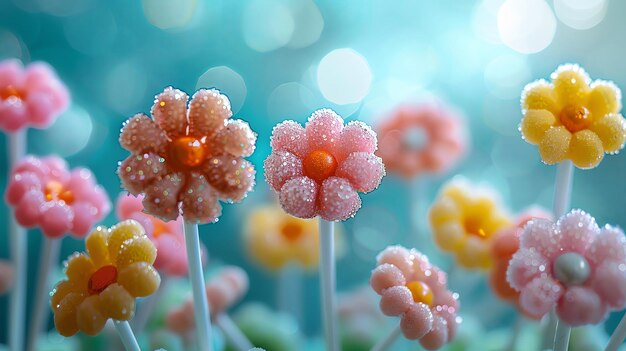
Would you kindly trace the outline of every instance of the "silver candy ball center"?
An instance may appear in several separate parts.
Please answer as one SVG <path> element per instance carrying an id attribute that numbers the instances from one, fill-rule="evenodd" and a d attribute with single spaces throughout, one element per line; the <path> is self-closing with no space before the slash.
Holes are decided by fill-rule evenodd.
<path id="1" fill-rule="evenodd" d="M 590 266 L 586 259 L 578 253 L 568 252 L 570 253 L 565 253 L 558 257 L 554 263 L 553 268 L 555 277 L 562 283 L 568 286 L 575 285 L 579 285 L 585 282 L 590 275 Z"/>

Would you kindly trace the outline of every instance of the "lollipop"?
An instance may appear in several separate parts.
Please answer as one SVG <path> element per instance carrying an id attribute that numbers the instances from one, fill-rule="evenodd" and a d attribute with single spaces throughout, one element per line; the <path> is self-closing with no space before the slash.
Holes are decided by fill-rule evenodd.
<path id="1" fill-rule="evenodd" d="M 373 154 L 377 147 L 376 134 L 364 123 L 356 121 L 350 122 L 345 126 L 342 118 L 329 109 L 322 109 L 313 113 L 305 127 L 293 121 L 285 121 L 274 127 L 271 138 L 272 154 L 264 161 L 265 177 L 271 188 L 278 193 L 281 206 L 288 214 L 301 218 L 311 218 L 320 215 L 320 271 L 323 308 L 327 350 L 334 351 L 339 349 L 339 340 L 336 334 L 335 302 L 333 294 L 335 289 L 333 241 L 334 229 L 332 221 L 345 220 L 355 215 L 362 204 L 358 192 L 370 192 L 377 188 L 386 172 L 381 159 Z"/>
<path id="2" fill-rule="evenodd" d="M 166 221 L 177 219 L 182 212 L 184 228 L 196 313 L 197 334 L 200 351 L 211 350 L 211 332 L 204 286 L 197 223 L 215 222 L 221 214 L 220 201 L 237 202 L 243 199 L 253 186 L 255 173 L 253 165 L 242 158 L 252 154 L 255 147 L 256 136 L 245 121 L 229 119 L 232 115 L 228 98 L 214 89 L 209 90 L 201 89 L 195 93 L 187 107 L 188 96 L 182 91 L 169 87 L 156 97 L 151 110 L 152 119 L 143 114 L 138 114 L 127 121 L 121 131 L 120 144 L 133 154 L 119 164 L 118 174 L 124 188 L 134 195 L 144 194 L 143 204 L 145 212 Z"/>
<path id="3" fill-rule="evenodd" d="M 69 95 L 66 88 L 53 71 L 46 63 L 38 62 L 32 63 L 25 70 L 20 60 L 9 59 L 0 62 L 0 129 L 8 134 L 8 150 L 9 168 L 13 168 L 24 156 L 26 152 L 26 126 L 32 126 L 38 128 L 48 127 L 60 113 L 64 111 L 69 103 Z M 13 350 L 23 350 L 23 328 L 24 324 L 27 268 L 27 242 L 25 230 L 17 224 L 14 216 L 10 216 L 10 227 L 9 234 L 10 238 L 12 262 L 16 277 L 12 291 L 10 306 L 10 317 L 11 323 L 7 323 L 8 329 L 9 346 Z"/>
<path id="4" fill-rule="evenodd" d="M 478 188 L 470 184 L 466 179 L 458 177 L 444 185 L 437 198 L 430 209 L 429 216 L 430 223 L 436 244 L 443 250 L 453 253 L 461 266 L 471 269 L 489 269 L 492 265 L 492 258 L 490 252 L 490 244 L 492 237 L 497 231 L 510 225 L 510 220 L 507 211 L 503 209 L 492 190 L 485 188 Z"/>
<path id="5" fill-rule="evenodd" d="M 113 319 L 128 351 L 139 349 L 127 322 L 134 314 L 136 297 L 147 297 L 158 289 L 160 282 L 159 273 L 151 266 L 156 257 L 156 249 L 145 233 L 140 224 L 132 220 L 126 220 L 108 229 L 103 227 L 96 228 L 85 240 L 87 253 L 73 254 L 66 263 L 66 271 L 67 279 L 60 282 L 51 293 L 51 306 L 54 313 L 54 320 L 57 331 L 64 336 L 71 336 L 80 331 L 88 335 L 96 335 L 101 331 L 108 319 Z"/>
<path id="6" fill-rule="evenodd" d="M 626 265 L 626 237 L 621 229 L 609 226 L 600 229 L 592 216 L 580 210 L 573 210 L 559 219 L 556 223 L 543 219 L 532 219 L 523 229 L 520 239 L 520 249 L 511 259 L 507 273 L 507 280 L 513 288 L 520 292 L 519 304 L 529 315 L 539 318 L 555 308 L 560 321 L 554 350 L 567 350 L 569 335 L 569 327 L 600 323 L 605 319 L 609 311 L 623 309 L 626 305 L 626 277 L 623 273 L 623 269 Z"/>
<path id="7" fill-rule="evenodd" d="M 384 315 L 401 317 L 400 325 L 378 344 L 372 350 L 381 351 L 391 345 L 400 332 L 408 339 L 413 340 L 419 339 L 422 346 L 429 350 L 437 350 L 454 338 L 460 320 L 457 316 L 459 306 L 458 301 L 458 294 L 450 292 L 446 285 L 447 278 L 446 274 L 430 263 L 427 257 L 415 249 L 409 250 L 400 246 L 389 246 L 377 256 L 378 265 L 372 272 L 370 283 L 373 289 L 381 296 L 380 308 Z"/>

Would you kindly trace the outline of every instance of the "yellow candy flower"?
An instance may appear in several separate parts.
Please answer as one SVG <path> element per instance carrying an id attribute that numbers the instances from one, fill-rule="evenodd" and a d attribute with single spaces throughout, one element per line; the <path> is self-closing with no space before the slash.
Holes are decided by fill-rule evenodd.
<path id="1" fill-rule="evenodd" d="M 541 80 L 527 85 L 523 92 L 521 101 L 523 116 L 520 127 L 523 138 L 529 143 L 537 145 L 543 161 L 548 164 L 554 164 L 569 159 L 578 167 L 585 169 L 596 167 L 602 159 L 605 153 L 616 153 L 623 147 L 626 140 L 626 121 L 620 113 L 621 107 L 621 91 L 611 82 L 597 80 L 592 83 L 590 78 L 582 68 L 577 65 L 562 65 L 551 75 L 552 83 Z"/>
<path id="2" fill-rule="evenodd" d="M 122 321 L 131 319 L 134 315 L 135 298 L 148 296 L 158 289 L 160 282 L 160 276 L 152 266 L 156 256 L 155 246 L 147 236 L 139 223 L 133 220 L 126 220 L 108 229 L 100 226 L 85 238 L 87 254 L 76 253 L 70 257 L 66 263 L 65 273 L 69 279 L 60 282 L 52 292 L 51 303 L 56 328 L 60 334 L 67 337 L 76 334 L 79 330 L 88 335 L 95 335 L 100 332 L 109 318 Z"/>
<path id="3" fill-rule="evenodd" d="M 244 231 L 244 238 L 248 253 L 255 261 L 270 270 L 279 270 L 291 262 L 295 262 L 304 268 L 311 269 L 317 267 L 319 259 L 319 244 L 318 221 L 314 219 L 301 219 L 288 215 L 277 205 L 267 205 L 256 208 L 249 214 Z"/>
<path id="4" fill-rule="evenodd" d="M 444 185 L 429 212 L 429 218 L 435 241 L 442 250 L 453 253 L 461 266 L 471 269 L 489 269 L 493 263 L 490 253 L 490 242 L 494 233 L 511 223 L 509 216 L 496 199 L 495 193 L 488 189 L 480 189 L 470 184 L 463 178 L 456 178 Z"/>

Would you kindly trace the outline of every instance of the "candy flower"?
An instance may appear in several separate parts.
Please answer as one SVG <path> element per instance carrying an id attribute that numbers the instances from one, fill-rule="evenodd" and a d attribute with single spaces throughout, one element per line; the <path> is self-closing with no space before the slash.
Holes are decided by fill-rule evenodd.
<path id="1" fill-rule="evenodd" d="M 465 150 L 466 144 L 463 125 L 461 119 L 457 114 L 441 104 L 427 104 L 425 105 L 402 105 L 395 109 L 377 128 L 380 142 L 377 154 L 383 159 L 387 170 L 397 173 L 408 179 L 424 173 L 442 173 L 452 167 L 459 159 Z"/>
<path id="2" fill-rule="evenodd" d="M 110 210 L 110 202 L 106 193 L 102 187 L 96 184 L 96 180 L 91 171 L 85 168 L 77 168 L 69 171 L 67 163 L 62 159 L 55 156 L 40 158 L 28 156 L 15 166 L 11 174 L 5 196 L 7 201 L 14 209 L 17 222 L 24 227 L 39 227 L 46 236 L 56 238 L 68 233 L 81 237 L 86 235 L 91 229 L 94 224 L 106 216 Z"/>
<path id="3" fill-rule="evenodd" d="M 120 164 L 118 171 L 123 187 L 133 195 L 146 194 L 143 201 L 145 212 L 166 221 L 177 219 L 181 210 L 185 220 L 192 223 L 206 223 L 216 221 L 221 214 L 221 206 L 218 200 L 233 202 L 241 201 L 253 187 L 255 171 L 253 165 L 242 158 L 251 155 L 255 148 L 256 135 L 245 121 L 229 119 L 232 115 L 229 99 L 214 89 L 209 90 L 201 89 L 194 94 L 187 109 L 188 96 L 182 91 L 169 87 L 156 97 L 151 110 L 152 119 L 143 114 L 138 114 L 126 121 L 120 135 L 120 145 L 133 154 Z"/>
<path id="4" fill-rule="evenodd" d="M 232 266 L 225 266 L 206 285 L 206 294 L 210 309 L 211 317 L 213 318 L 222 313 L 240 300 L 247 292 L 249 284 L 248 277 L 244 270 L 238 267 Z M 193 301 L 189 298 L 182 306 L 172 309 L 167 316 L 167 325 L 170 330 L 179 334 L 184 335 L 195 328 L 194 309 Z"/>
<path id="5" fill-rule="evenodd" d="M 54 71 L 48 64 L 41 62 L 35 62 L 24 68 L 19 60 L 11 59 L 0 62 L 0 129 L 9 132 L 14 132 L 27 126 L 33 126 L 39 128 L 44 128 L 52 124 L 56 117 L 68 107 L 70 97 L 67 89 L 57 76 Z"/>
<path id="6" fill-rule="evenodd" d="M 620 113 L 621 107 L 621 91 L 611 82 L 598 80 L 593 82 L 584 70 L 577 65 L 562 65 L 551 75 L 552 83 L 540 80 L 526 86 L 523 92 L 521 101 L 523 118 L 519 127 L 523 137 L 528 143 L 538 145 L 542 160 L 548 164 L 554 164 L 569 159 L 579 168 L 587 169 L 597 167 L 605 153 L 616 153 L 623 147 L 626 140 L 626 121 Z"/>
<path id="7" fill-rule="evenodd" d="M 184 238 L 182 216 L 173 221 L 165 222 L 144 212 L 143 201 L 143 195 L 134 196 L 126 194 L 120 194 L 117 201 L 116 208 L 117 215 L 120 220 L 133 219 L 140 223 L 143 227 L 147 235 L 153 242 L 159 252 L 154 263 L 154 267 L 162 274 L 179 277 L 188 275 L 188 265 L 186 249 Z M 207 256 L 203 246 L 203 255 Z"/>
<path id="8" fill-rule="evenodd" d="M 456 178 L 444 185 L 437 198 L 431 207 L 429 213 L 430 224 L 436 244 L 443 250 L 454 254 L 459 264 L 470 269 L 489 269 L 492 264 L 492 258 L 490 252 L 490 242 L 494 233 L 510 225 L 510 221 L 506 212 L 501 206 L 492 190 L 471 185 L 468 181 L 462 178 Z"/>
<path id="9" fill-rule="evenodd" d="M 491 246 L 491 252 L 494 264 L 489 276 L 489 281 L 493 292 L 500 298 L 518 306 L 519 292 L 511 287 L 506 279 L 509 263 L 512 257 L 519 249 L 520 236 L 523 228 L 527 222 L 535 218 L 551 219 L 551 215 L 546 211 L 539 208 L 532 208 L 523 212 L 516 220 L 514 225 L 506 227 L 500 230 L 494 234 Z"/>
<path id="10" fill-rule="evenodd" d="M 381 296 L 380 309 L 387 316 L 401 316 L 400 326 L 405 338 L 412 340 L 419 339 L 422 346 L 429 350 L 439 349 L 454 338 L 459 322 L 457 315 L 459 306 L 458 301 L 458 294 L 450 292 L 447 288 L 447 275 L 437 267 L 431 264 L 426 256 L 414 249 L 410 250 L 400 246 L 389 246 L 377 256 L 378 265 L 372 272 L 370 284 L 374 290 Z"/>
<path id="11" fill-rule="evenodd" d="M 13 280 L 13 271 L 12 267 L 8 261 L 0 260 L 0 296 L 6 292 L 11 288 Z"/>
<path id="12" fill-rule="evenodd" d="M 271 139 L 272 153 L 265 161 L 264 166 L 266 179 L 273 190 L 278 193 L 281 206 L 287 213 L 300 218 L 312 218 L 318 215 L 325 220 L 330 221 L 344 220 L 354 215 L 361 206 L 361 200 L 357 192 L 367 193 L 377 188 L 386 171 L 381 159 L 373 154 L 377 147 L 377 136 L 364 122 L 352 121 L 345 125 L 342 118 L 329 109 L 322 109 L 313 113 L 305 127 L 293 121 L 285 121 L 274 127 Z"/>
<path id="13" fill-rule="evenodd" d="M 278 270 L 293 262 L 297 262 L 301 267 L 311 269 L 317 267 L 319 259 L 319 243 L 318 222 L 311 219 L 301 219 L 288 215 L 277 205 L 265 205 L 254 209 L 249 215 L 244 230 L 244 239 L 247 251 L 254 260 L 263 266 L 271 270 Z"/>
<path id="14" fill-rule="evenodd" d="M 574 210 L 563 216 L 555 223 L 549 220 L 541 219 L 531 220 L 523 229 L 520 239 L 520 249 L 511 259 L 507 273 L 507 279 L 511 286 L 520 292 L 520 305 L 529 314 L 538 319 L 556 307 L 556 313 L 560 319 L 570 326 L 579 326 L 587 324 L 596 324 L 602 321 L 610 310 L 620 310 L 626 307 L 626 276 L 623 272 L 626 268 L 626 237 L 621 229 L 609 226 L 599 228 L 592 216 L 580 210 Z"/>
<path id="15" fill-rule="evenodd" d="M 110 228 L 98 227 L 84 239 L 87 253 L 73 254 L 65 264 L 65 273 L 68 279 L 60 282 L 51 293 L 51 303 L 56 328 L 62 336 L 71 336 L 80 331 L 88 335 L 95 335 L 100 332 L 109 318 L 121 321 L 130 320 L 134 314 L 136 297 L 145 297 L 155 292 L 160 285 L 160 276 L 152 266 L 156 256 L 156 249 L 138 222 L 128 219 Z"/>
<path id="16" fill-rule="evenodd" d="M 302 328 L 297 323 L 293 316 L 289 314 L 272 310 L 266 305 L 260 303 L 252 302 L 239 307 L 233 316 L 233 320 L 240 329 L 253 345 L 259 346 L 266 350 L 273 351 L 289 351 L 306 349 L 303 342 Z"/>

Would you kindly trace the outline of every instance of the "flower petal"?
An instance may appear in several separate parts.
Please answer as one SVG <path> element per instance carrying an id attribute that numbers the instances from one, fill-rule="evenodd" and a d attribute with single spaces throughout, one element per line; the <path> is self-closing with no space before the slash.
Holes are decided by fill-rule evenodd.
<path id="1" fill-rule="evenodd" d="M 99 216 L 97 216 L 98 212 L 97 208 L 86 202 L 76 202 L 71 205 L 71 209 L 74 214 L 73 219 L 71 225 L 72 226 L 71 233 L 79 237 L 83 237 L 88 234 L 92 227 L 97 221 Z"/>
<path id="2" fill-rule="evenodd" d="M 420 344 L 427 350 L 436 350 L 442 347 L 448 340 L 448 330 L 447 321 L 442 317 L 435 315 L 433 319 L 432 329 L 420 339 Z"/>
<path id="3" fill-rule="evenodd" d="M 135 307 L 135 298 L 123 287 L 117 283 L 113 283 L 100 293 L 100 301 L 103 307 L 102 311 L 106 316 L 119 321 L 126 321 L 133 318 Z"/>
<path id="4" fill-rule="evenodd" d="M 227 120 L 224 127 L 215 137 L 213 142 L 217 149 L 223 150 L 233 156 L 238 157 L 245 157 L 250 156 L 254 152 L 257 135 L 251 129 L 247 122 L 240 120 Z"/>
<path id="5" fill-rule="evenodd" d="M 293 178 L 303 176 L 302 160 L 295 155 L 287 151 L 282 150 L 278 150 L 269 155 L 267 159 L 264 162 L 264 169 L 265 177 L 269 185 L 277 192 L 281 189 L 285 182 Z"/>
<path id="6" fill-rule="evenodd" d="M 124 267 L 119 270 L 117 281 L 121 285 L 134 297 L 145 297 L 154 293 L 159 287 L 161 279 L 156 270 L 148 263 L 143 261 L 135 262 Z"/>
<path id="7" fill-rule="evenodd" d="M 172 173 L 155 181 L 144 189 L 145 197 L 143 201 L 144 211 L 149 214 L 165 221 L 175 220 L 179 215 L 179 210 L 178 206 L 179 200 L 178 196 L 184 184 L 184 175 L 179 173 Z"/>
<path id="8" fill-rule="evenodd" d="M 273 128 L 270 144 L 274 152 L 281 151 L 286 151 L 297 156 L 298 158 L 303 159 L 308 154 L 308 143 L 305 129 L 298 123 L 294 121 L 288 120 L 278 124 Z"/>
<path id="9" fill-rule="evenodd" d="M 557 127 L 553 127 L 548 129 L 539 143 L 539 151 L 543 162 L 550 165 L 558 163 L 564 160 L 567 156 L 570 145 L 570 142 L 572 138 L 572 134 L 563 126 L 559 126 Z"/>
<path id="10" fill-rule="evenodd" d="M 456 252 L 459 264 L 464 267 L 474 269 L 481 269 L 486 270 L 490 268 L 492 264 L 492 259 L 489 244 L 489 242 L 482 238 L 472 235 L 468 235 L 464 243 L 463 247 Z"/>
<path id="11" fill-rule="evenodd" d="M 535 110 L 533 109 L 526 112 L 520 124 L 520 129 L 523 139 L 532 144 L 539 144 L 548 130 L 556 124 L 556 118 L 549 110 Z"/>
<path id="12" fill-rule="evenodd" d="M 351 153 L 355 152 L 374 153 L 377 148 L 377 137 L 375 132 L 366 124 L 360 121 L 350 121 L 342 130 L 336 154 L 339 161 L 343 160 L 348 157 Z"/>
<path id="13" fill-rule="evenodd" d="M 65 273 L 70 281 L 76 288 L 80 288 L 79 292 L 87 292 L 88 283 L 93 273 L 95 272 L 96 268 L 91 259 L 91 258 L 83 254 L 76 253 L 70 257 L 65 264 Z"/>
<path id="14" fill-rule="evenodd" d="M 150 239 L 146 236 L 141 236 L 126 240 L 119 250 L 116 260 L 117 269 L 122 269 L 127 266 L 137 262 L 144 262 L 151 265 L 156 258 L 157 253 L 154 245 Z"/>
<path id="15" fill-rule="evenodd" d="M 132 194 L 137 195 L 143 192 L 154 180 L 158 179 L 166 174 L 167 170 L 164 163 L 164 159 L 155 154 L 147 153 L 148 154 L 136 155 L 131 155 L 122 162 L 119 166 L 117 172 L 122 184 L 122 187 Z"/>
<path id="16" fill-rule="evenodd" d="M 444 195 L 434 202 L 432 206 L 429 211 L 429 219 L 431 227 L 436 227 L 441 224 L 448 222 L 453 222 L 460 221 L 461 217 L 461 210 L 459 205 L 453 198 Z"/>
<path id="17" fill-rule="evenodd" d="M 626 265 L 622 262 L 618 261 L 606 260 L 596 268 L 592 277 L 591 286 L 594 290 L 607 305 L 613 309 L 618 310 L 622 310 L 626 305 Z"/>
<path id="18" fill-rule="evenodd" d="M 82 332 L 88 335 L 93 336 L 97 335 L 104 327 L 108 318 L 102 314 L 102 308 L 99 295 L 93 295 L 86 298 L 78 307 L 76 312 L 76 316 L 79 327 Z"/>
<path id="19" fill-rule="evenodd" d="M 361 152 L 354 152 L 349 155 L 339 166 L 335 173 L 337 177 L 344 178 L 350 181 L 351 184 L 357 191 L 367 193 L 376 189 L 379 185 L 385 173 L 385 168 L 381 158 L 371 153 Z"/>
<path id="20" fill-rule="evenodd" d="M 320 210 L 320 215 L 324 220 L 333 221 L 345 220 L 355 215 L 358 210 L 361 206 L 361 200 L 358 194 L 347 179 L 336 177 L 329 177 L 321 184 L 320 191 L 318 198 Z"/>
<path id="21" fill-rule="evenodd" d="M 43 207 L 42 205 L 45 201 L 43 194 L 40 189 L 31 189 L 26 192 L 17 205 L 14 214 L 17 222 L 22 226 L 28 228 L 33 227 L 39 223 L 43 211 Z"/>
<path id="22" fill-rule="evenodd" d="M 392 265 L 396 267 L 401 271 L 405 278 L 413 276 L 413 261 L 411 257 L 412 255 L 410 251 L 403 247 L 398 245 L 393 246 L 389 246 L 379 253 L 376 258 L 379 265 L 388 264 Z"/>
<path id="23" fill-rule="evenodd" d="M 85 292 L 87 289 L 82 289 L 72 282 L 68 280 L 62 280 L 54 287 L 50 294 L 50 306 L 54 314 L 58 308 L 61 300 L 71 293 L 76 293 L 80 294 Z"/>
<path id="24" fill-rule="evenodd" d="M 613 82 L 605 81 L 595 81 L 591 86 L 591 91 L 588 97 L 587 107 L 594 119 L 600 119 L 605 116 L 611 114 L 617 114 L 621 109 L 621 91 Z"/>
<path id="25" fill-rule="evenodd" d="M 5 197 L 8 203 L 13 206 L 17 205 L 24 195 L 24 194 L 33 189 L 35 190 L 39 190 L 43 188 L 42 182 L 41 181 L 37 174 L 30 172 L 21 172 L 12 174 L 5 194 Z"/>
<path id="26" fill-rule="evenodd" d="M 183 216 L 185 220 L 191 223 L 208 223 L 216 221 L 221 214 L 221 205 L 219 204 L 218 197 L 215 191 L 207 181 L 203 175 L 192 173 L 188 178 L 185 190 L 181 192 L 182 207 L 181 207 Z"/>
<path id="27" fill-rule="evenodd" d="M 408 311 L 410 307 L 414 304 L 412 293 L 407 287 L 403 285 L 389 287 L 381 293 L 380 308 L 383 313 L 388 316 L 398 316 Z"/>
<path id="28" fill-rule="evenodd" d="M 125 220 L 110 228 L 110 233 L 107 239 L 107 245 L 110 262 L 116 262 L 119 253 L 126 242 L 138 237 L 141 237 L 145 235 L 144 229 L 140 226 L 138 222 L 131 220 Z"/>
<path id="29" fill-rule="evenodd" d="M 372 272 L 370 280 L 370 285 L 378 294 L 382 294 L 384 290 L 388 289 L 395 286 L 403 286 L 406 284 L 406 280 L 404 274 L 399 268 L 392 264 L 387 263 L 383 263 L 375 268 Z"/>
<path id="30" fill-rule="evenodd" d="M 460 249 L 464 244 L 466 240 L 466 234 L 461 222 L 451 220 L 451 221 L 441 223 L 433 226 L 432 231 L 435 242 L 442 250 L 454 252 Z"/>
<path id="31" fill-rule="evenodd" d="M 585 169 L 595 168 L 600 162 L 604 156 L 604 152 L 602 142 L 596 133 L 590 130 L 582 130 L 572 135 L 573 136 L 570 143 L 570 148 L 568 154 L 569 157 L 578 168 Z"/>
<path id="32" fill-rule="evenodd" d="M 558 317 L 570 326 L 580 326 L 590 324 L 597 324 L 605 317 L 607 311 L 600 298 L 594 291 L 587 287 L 575 286 L 568 289 L 559 301 L 556 310 Z"/>
<path id="33" fill-rule="evenodd" d="M 109 258 L 108 245 L 107 243 L 109 234 L 106 228 L 100 226 L 95 229 L 86 237 L 85 241 L 85 245 L 87 252 L 93 263 L 96 267 L 100 267 L 110 262 Z"/>
<path id="34" fill-rule="evenodd" d="M 521 290 L 520 299 L 520 304 L 525 311 L 531 316 L 535 318 L 540 318 L 554 308 L 557 302 L 563 293 L 563 289 L 559 283 L 547 276 L 543 276 L 533 280 Z"/>
<path id="35" fill-rule="evenodd" d="M 255 170 L 253 165 L 248 161 L 241 158 L 234 158 L 231 156 L 222 155 L 208 160 L 204 170 L 208 181 L 217 192 L 220 198 L 229 201 L 237 202 L 241 201 L 254 186 L 255 178 Z"/>
<path id="36" fill-rule="evenodd" d="M 16 59 L 7 59 L 0 62 L 0 86 L 4 87 L 9 85 L 13 86 L 17 86 L 21 87 L 24 83 L 24 68 L 20 60 Z"/>
<path id="37" fill-rule="evenodd" d="M 540 254 L 549 258 L 553 258 L 560 250 L 559 243 L 560 232 L 558 231 L 555 223 L 549 220 L 541 218 L 536 218 L 529 221 L 524 227 L 520 236 L 520 248 L 533 249 L 540 253 Z"/>
<path id="38" fill-rule="evenodd" d="M 167 136 L 163 130 L 151 119 L 147 116 L 143 114 L 137 114 L 125 122 L 121 130 L 119 141 L 120 145 L 125 149 L 134 154 L 152 153 L 163 154 L 167 145 Z"/>
<path id="39" fill-rule="evenodd" d="M 619 262 L 626 262 L 626 237 L 623 231 L 619 228 L 606 225 L 592 243 L 586 256 L 590 263 L 594 265 L 600 264 L 605 260 L 609 260 Z"/>
<path id="40" fill-rule="evenodd" d="M 300 218 L 311 218 L 317 215 L 316 201 L 319 187 L 315 181 L 307 177 L 298 177 L 288 180 L 282 187 L 279 194 L 279 200 L 282 208 L 290 215 Z"/>
<path id="41" fill-rule="evenodd" d="M 215 89 L 199 89 L 193 96 L 189 106 L 189 134 L 198 137 L 209 136 L 222 129 L 226 120 L 232 116 L 231 106 L 228 98 Z"/>
<path id="42" fill-rule="evenodd" d="M 583 211 L 579 210 L 573 210 L 562 217 L 556 222 L 560 232 L 559 247 L 562 252 L 576 252 L 582 255 L 584 255 L 591 244 L 600 233 L 600 229 L 596 223 L 595 219 L 591 216 Z"/>
<path id="43" fill-rule="evenodd" d="M 560 66 L 551 76 L 553 82 L 555 97 L 562 108 L 570 104 L 575 105 L 583 105 L 588 95 L 591 90 L 589 86 L 591 80 L 585 71 L 580 66 L 568 64 Z"/>
<path id="44" fill-rule="evenodd" d="M 560 109 L 556 101 L 556 97 L 553 90 L 553 86 L 549 83 L 542 79 L 529 84 L 523 90 L 521 99 L 522 111 L 535 110 L 547 110 L 557 115 Z"/>
<path id="45" fill-rule="evenodd" d="M 539 277 L 550 269 L 548 260 L 537 251 L 533 249 L 522 248 L 518 252 L 514 254 L 508 265 L 506 276 L 510 286 L 518 291 L 523 291 L 530 282 Z"/>
<path id="46" fill-rule="evenodd" d="M 43 233 L 50 238 L 59 238 L 70 231 L 72 227 L 72 223 L 74 216 L 72 209 L 64 201 L 55 201 L 44 204 L 40 220 L 40 226 Z"/>
<path id="47" fill-rule="evenodd" d="M 626 140 L 626 119 L 620 114 L 609 114 L 602 118 L 597 120 L 590 126 L 590 130 L 597 134 L 601 141 L 605 152 L 610 153 L 615 153 L 622 149 Z"/>
<path id="48" fill-rule="evenodd" d="M 158 126 L 166 133 L 169 138 L 174 138 L 185 135 L 187 127 L 187 106 L 188 95 L 182 91 L 168 86 L 164 91 L 155 97 L 155 102 L 151 109 L 151 113 Z"/>
<path id="49" fill-rule="evenodd" d="M 407 339 L 412 340 L 420 339 L 430 331 L 431 331 L 433 327 L 434 317 L 430 309 L 424 303 L 414 303 L 411 307 L 401 318 L 400 326 L 403 334 Z"/>
<path id="50" fill-rule="evenodd" d="M 54 314 L 54 319 L 55 327 L 60 335 L 67 337 L 73 336 L 79 331 L 79 327 L 77 319 L 77 309 L 81 302 L 85 299 L 86 295 L 71 292 L 60 301 Z"/>
<path id="51" fill-rule="evenodd" d="M 329 109 L 321 109 L 314 112 L 309 119 L 305 127 L 306 135 L 308 142 L 309 149 L 314 150 L 320 149 L 325 150 L 334 154 L 335 148 L 339 141 L 343 127 L 343 119 L 333 111 Z"/>

